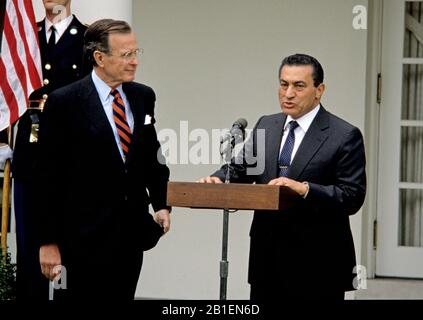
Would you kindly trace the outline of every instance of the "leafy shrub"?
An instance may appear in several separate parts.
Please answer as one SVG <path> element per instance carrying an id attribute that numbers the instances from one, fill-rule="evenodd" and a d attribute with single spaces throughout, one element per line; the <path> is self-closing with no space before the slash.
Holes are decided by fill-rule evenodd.
<path id="1" fill-rule="evenodd" d="M 16 264 L 13 264 L 11 261 L 10 253 L 8 253 L 4 256 L 0 247 L 0 300 L 16 300 L 16 277 L 15 279 L 16 271 Z"/>

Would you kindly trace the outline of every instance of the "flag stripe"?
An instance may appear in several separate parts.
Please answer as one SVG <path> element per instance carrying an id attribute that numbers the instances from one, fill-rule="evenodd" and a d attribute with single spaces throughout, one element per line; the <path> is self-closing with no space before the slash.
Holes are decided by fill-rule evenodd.
<path id="1" fill-rule="evenodd" d="M 33 88 L 39 88 L 41 85 L 41 77 L 42 73 L 41 64 L 41 55 L 39 51 L 39 43 L 37 26 L 35 22 L 35 18 L 32 6 L 30 6 L 30 2 L 23 0 L 19 0 L 19 5 L 20 11 L 25 12 L 23 16 L 23 23 L 25 32 L 25 36 L 28 42 L 29 51 L 27 55 L 27 59 L 31 59 L 32 62 L 30 71 L 32 75 L 30 79 L 34 78 L 35 83 L 32 83 Z M 37 54 L 31 54 L 35 52 Z"/>
<path id="2" fill-rule="evenodd" d="M 27 25 L 30 26 L 32 28 L 33 32 L 33 36 L 37 43 L 38 44 L 39 43 L 38 38 L 38 33 L 35 16 L 32 4 L 32 2 L 23 0 L 20 1 L 24 3 L 26 16 L 28 20 L 29 24 Z"/>
<path id="3" fill-rule="evenodd" d="M 39 85 L 37 75 L 37 71 L 35 66 L 34 61 L 31 56 L 28 42 L 24 41 L 23 40 L 23 45 L 24 47 L 26 64 L 28 67 L 28 84 L 30 84 L 29 91 L 32 92 L 34 87 L 38 86 Z M 19 30 L 19 34 L 21 39 L 27 38 L 27 35 L 25 31 L 25 25 L 24 23 L 22 14 L 20 12 L 21 10 L 25 10 L 25 8 L 19 7 L 18 1 L 14 0 L 15 8 L 19 8 L 20 10 L 16 11 L 17 15 Z"/>
<path id="4" fill-rule="evenodd" d="M 5 96 L 7 105 L 10 115 L 10 119 L 17 119 L 19 116 L 19 105 L 25 104 L 25 96 L 23 88 L 20 80 L 14 68 L 11 55 L 11 51 L 9 49 L 7 41 L 4 40 L 3 43 L 2 53 L 3 67 L 5 71 L 4 76 L 0 78 L 0 82 L 5 82 L 7 83 L 1 86 L 7 89 L 3 92 Z M 12 103 L 13 99 L 17 102 L 16 104 Z"/>
<path id="5" fill-rule="evenodd" d="M 23 0 L 19 0 L 19 6 L 20 10 L 25 12 L 24 19 L 24 25 L 26 37 L 28 41 L 30 52 L 30 57 L 34 62 L 35 70 L 31 70 L 39 80 L 33 88 L 37 88 L 41 86 L 42 75 L 41 62 L 41 55 L 39 49 L 38 29 L 32 5 L 30 1 Z"/>
<path id="6" fill-rule="evenodd" d="M 4 29 L 0 31 L 2 35 L 1 40 L 0 65 L 0 130 L 2 130 L 17 120 L 26 110 L 28 101 L 28 97 L 32 91 L 40 87 L 42 78 L 41 65 L 41 56 L 39 50 L 38 34 L 32 5 L 32 1 L 22 0 L 6 0 L 4 19 Z"/>
<path id="7" fill-rule="evenodd" d="M 18 104 L 16 98 L 14 94 L 7 94 L 3 97 L 5 97 L 6 103 L 9 107 L 8 117 L 6 118 L 12 118 L 17 117 L 17 114 L 13 114 L 13 110 L 14 111 L 18 110 Z M 8 81 L 2 81 L 0 82 L 0 86 L 1 88 L 3 93 L 13 92 L 11 87 L 10 86 Z M 6 74 L 6 70 L 4 65 L 2 59 L 0 59 L 0 74 Z"/>
<path id="8" fill-rule="evenodd" d="M 14 25 L 12 28 L 11 22 L 9 18 L 9 14 L 7 14 L 5 18 L 4 32 L 6 40 L 9 46 L 12 50 L 16 50 L 17 54 L 11 56 L 13 65 L 15 70 L 17 74 L 25 75 L 25 69 L 24 65 L 19 57 L 23 54 L 22 50 L 22 46 L 17 42 L 16 37 L 14 33 L 14 28 L 17 27 L 17 20 L 13 21 Z M 24 92 L 28 92 L 26 76 L 18 77 Z M 16 15 L 14 18 L 17 19 Z"/>

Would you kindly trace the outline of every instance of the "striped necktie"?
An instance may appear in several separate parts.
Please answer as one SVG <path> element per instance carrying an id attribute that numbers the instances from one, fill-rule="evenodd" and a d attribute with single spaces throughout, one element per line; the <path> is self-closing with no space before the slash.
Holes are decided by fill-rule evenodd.
<path id="1" fill-rule="evenodd" d="M 116 90 L 112 90 L 110 94 L 114 97 L 112 104 L 113 112 L 113 118 L 115 122 L 121 145 L 125 159 L 127 155 L 131 141 L 132 136 L 130 128 L 127 122 L 124 103 L 121 97 L 119 92 L 115 89 Z"/>
<path id="2" fill-rule="evenodd" d="M 297 122 L 295 121 L 290 121 L 289 124 L 289 132 L 279 157 L 279 176 L 282 177 L 280 176 L 286 177 L 288 172 L 289 167 L 291 162 L 292 152 L 294 147 L 295 141 L 295 132 L 294 134 L 295 129 L 299 126 Z"/>

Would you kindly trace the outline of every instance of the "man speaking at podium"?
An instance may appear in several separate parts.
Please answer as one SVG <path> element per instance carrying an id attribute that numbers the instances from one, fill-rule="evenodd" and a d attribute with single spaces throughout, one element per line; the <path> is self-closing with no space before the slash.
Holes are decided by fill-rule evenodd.
<path id="1" fill-rule="evenodd" d="M 249 282 L 251 286 L 251 300 L 296 299 L 312 299 L 344 300 L 345 291 L 353 290 L 354 270 L 356 262 L 354 245 L 348 216 L 355 214 L 363 204 L 366 190 L 365 157 L 363 138 L 359 129 L 327 111 L 320 103 L 325 87 L 323 83 L 324 73 L 320 63 L 313 57 L 303 54 L 294 54 L 283 59 L 279 71 L 279 97 L 282 113 L 261 117 L 256 124 L 250 139 L 245 145 L 246 159 L 257 158 L 265 163 L 264 172 L 251 174 L 253 165 L 238 161 L 231 165 L 231 183 L 252 183 L 287 186 L 300 196 L 295 206 L 283 211 L 255 211 L 250 233 Z M 203 183 L 222 183 L 225 179 L 226 165 L 211 176 L 199 180 Z M 265 149 L 257 144 L 257 131 L 265 129 Z M 257 150 L 265 150 L 264 154 L 258 154 Z"/>

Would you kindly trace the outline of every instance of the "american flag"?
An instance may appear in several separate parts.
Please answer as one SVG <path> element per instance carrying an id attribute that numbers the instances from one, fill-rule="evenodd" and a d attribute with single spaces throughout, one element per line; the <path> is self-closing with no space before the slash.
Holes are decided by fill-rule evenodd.
<path id="1" fill-rule="evenodd" d="M 37 34 L 38 34 L 32 2 L 32 0 L 0 0 L 0 39 L 1 43 L 0 54 L 0 131 L 6 128 L 15 122 L 26 110 L 28 103 L 28 98 L 30 93 L 41 86 L 42 75 L 41 66 L 41 59 Z"/>

